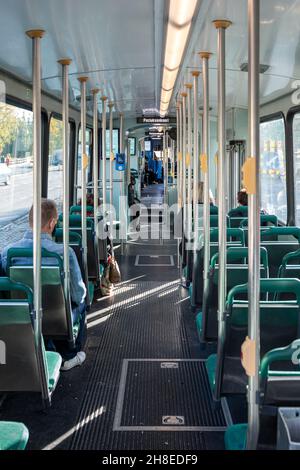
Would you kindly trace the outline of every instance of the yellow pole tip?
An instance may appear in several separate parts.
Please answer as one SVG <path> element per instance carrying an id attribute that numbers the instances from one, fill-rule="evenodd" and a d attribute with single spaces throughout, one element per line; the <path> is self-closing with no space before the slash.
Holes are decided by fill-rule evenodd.
<path id="1" fill-rule="evenodd" d="M 72 60 L 68 58 L 61 58 L 63 59 L 59 59 L 58 62 L 60 64 L 64 66 L 67 66 L 71 64 L 72 62 Z"/>
<path id="2" fill-rule="evenodd" d="M 193 77 L 198 77 L 199 76 L 201 72 L 197 71 L 193 71 L 191 72 Z"/>
<path id="3" fill-rule="evenodd" d="M 106 96 L 102 96 L 101 99 L 102 101 L 106 101 L 107 99 L 107 97 Z"/>
<path id="4" fill-rule="evenodd" d="M 91 92 L 94 96 L 95 95 L 100 92 L 100 89 L 96 88 L 95 88 L 91 90 Z"/>
<path id="5" fill-rule="evenodd" d="M 201 59 L 209 59 L 211 56 L 213 54 L 207 51 L 200 51 L 199 54 Z"/>
<path id="6" fill-rule="evenodd" d="M 193 85 L 191 83 L 187 83 L 186 85 L 185 83 L 185 87 L 188 89 L 192 89 Z"/>
<path id="7" fill-rule="evenodd" d="M 109 102 L 108 105 L 110 108 L 114 107 L 114 102 Z"/>
<path id="8" fill-rule="evenodd" d="M 232 23 L 230 20 L 224 20 L 216 19 L 218 20 L 214 20 L 213 23 L 215 25 L 216 29 L 220 29 L 221 28 L 226 29 L 233 24 Z"/>
<path id="9" fill-rule="evenodd" d="M 78 77 L 78 81 L 82 83 L 84 83 L 88 81 L 88 77 L 84 76 L 80 77 Z"/>
<path id="10" fill-rule="evenodd" d="M 181 95 L 183 97 L 187 97 L 187 93 L 186 92 L 182 92 Z"/>
<path id="11" fill-rule="evenodd" d="M 32 39 L 37 38 L 42 38 L 45 34 L 45 30 L 41 29 L 33 29 L 35 30 L 30 30 L 26 31 L 26 35 Z"/>

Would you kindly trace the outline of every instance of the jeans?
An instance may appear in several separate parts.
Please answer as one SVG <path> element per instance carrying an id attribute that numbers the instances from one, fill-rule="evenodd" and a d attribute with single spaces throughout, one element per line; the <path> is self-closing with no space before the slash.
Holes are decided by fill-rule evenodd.
<path id="1" fill-rule="evenodd" d="M 72 306 L 72 315 L 74 324 L 80 322 L 79 329 L 74 348 L 70 349 L 66 341 L 58 340 L 49 340 L 47 344 L 47 350 L 51 350 L 60 353 L 64 361 L 69 360 L 76 356 L 77 352 L 82 351 L 85 343 L 87 334 L 86 323 L 86 307 L 85 303 L 82 303 L 78 306 Z"/>

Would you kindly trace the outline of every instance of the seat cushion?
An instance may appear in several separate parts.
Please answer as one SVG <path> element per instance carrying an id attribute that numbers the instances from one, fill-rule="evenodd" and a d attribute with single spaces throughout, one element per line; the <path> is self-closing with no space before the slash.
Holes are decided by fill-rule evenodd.
<path id="1" fill-rule="evenodd" d="M 94 286 L 93 282 L 89 281 L 88 284 L 88 288 L 90 301 L 91 305 L 93 303 L 94 295 Z"/>
<path id="2" fill-rule="evenodd" d="M 246 448 L 247 436 L 247 424 L 238 424 L 230 426 L 226 431 L 224 437 L 225 441 L 225 449 L 228 450 L 245 450 Z"/>
<path id="3" fill-rule="evenodd" d="M 29 437 L 29 432 L 27 428 L 23 423 L 10 422 L 6 422 L 0 421 L 0 450 L 24 450 L 27 444 Z"/>
<path id="4" fill-rule="evenodd" d="M 197 331 L 199 335 L 199 337 L 201 337 L 202 329 L 202 318 L 203 316 L 202 311 L 199 311 L 196 316 L 196 323 Z"/>
<path id="5" fill-rule="evenodd" d="M 208 376 L 209 382 L 211 389 L 212 393 L 214 391 L 215 383 L 215 376 L 217 364 L 217 356 L 216 354 L 212 354 L 207 358 L 206 363 L 205 363 Z"/>
<path id="6" fill-rule="evenodd" d="M 50 351 L 46 351 L 46 360 L 48 368 L 48 385 L 50 392 L 54 390 L 56 386 L 60 373 L 60 369 L 62 362 L 62 357 L 58 353 Z"/>

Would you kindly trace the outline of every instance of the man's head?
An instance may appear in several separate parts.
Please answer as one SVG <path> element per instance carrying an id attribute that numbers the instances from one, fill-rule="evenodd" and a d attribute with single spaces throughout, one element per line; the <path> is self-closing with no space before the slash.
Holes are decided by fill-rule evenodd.
<path id="1" fill-rule="evenodd" d="M 247 193 L 245 189 L 240 190 L 237 195 L 237 200 L 240 205 L 244 206 L 248 206 L 248 197 Z"/>
<path id="2" fill-rule="evenodd" d="M 56 205 L 54 201 L 49 199 L 42 199 L 41 208 L 41 231 L 44 233 L 52 234 L 58 219 L 58 214 Z M 32 229 L 33 227 L 33 207 L 31 207 L 29 214 L 29 224 Z"/>

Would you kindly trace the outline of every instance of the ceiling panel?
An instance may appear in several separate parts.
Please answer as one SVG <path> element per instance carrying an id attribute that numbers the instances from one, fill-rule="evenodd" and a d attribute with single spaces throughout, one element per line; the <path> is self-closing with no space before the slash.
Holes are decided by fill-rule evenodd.
<path id="1" fill-rule="evenodd" d="M 99 86 L 110 99 L 117 99 L 117 109 L 132 114 L 146 105 L 150 107 L 158 106 L 155 100 L 155 75 L 160 67 L 160 58 L 156 58 L 155 47 L 162 38 L 155 38 L 154 15 L 162 20 L 158 32 L 163 28 L 163 19 L 164 1 L 149 0 L 0 0 L 2 22 L 0 30 L 0 63 L 1 67 L 27 80 L 31 80 L 31 42 L 24 34 L 26 30 L 34 28 L 46 29 L 46 35 L 42 42 L 42 72 L 44 89 L 59 95 L 61 88 L 59 78 L 61 71 L 56 61 L 62 57 L 69 57 L 74 61 L 70 67 L 70 81 L 75 97 L 79 89 L 77 78 L 79 74 L 89 75 L 88 89 Z"/>

